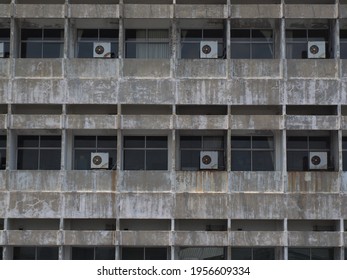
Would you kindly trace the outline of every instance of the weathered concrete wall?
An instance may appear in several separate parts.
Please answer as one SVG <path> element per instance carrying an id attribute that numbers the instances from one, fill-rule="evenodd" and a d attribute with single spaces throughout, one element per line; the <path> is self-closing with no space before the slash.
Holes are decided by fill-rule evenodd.
<path id="1" fill-rule="evenodd" d="M 302 246 L 306 247 L 310 246 L 315 247 L 321 247 L 324 243 L 324 246 L 329 247 L 337 247 L 341 246 L 340 233 L 336 232 L 290 232 L 292 231 L 288 232 L 288 246 Z"/>
<path id="2" fill-rule="evenodd" d="M 49 230 L 9 230 L 11 231 L 7 231 L 7 235 L 8 245 L 25 246 L 35 245 L 39 244 L 42 246 L 47 246 L 60 245 L 61 243 L 60 241 L 61 239 L 59 231 Z"/>
<path id="3" fill-rule="evenodd" d="M 191 115 L 186 115 L 182 116 L 176 116 L 175 127 L 177 129 L 182 129 L 207 130 L 207 129 L 214 130 L 223 130 L 228 129 L 228 118 L 227 116 L 223 116 L 201 115 L 197 116 Z"/>
<path id="4" fill-rule="evenodd" d="M 46 5 L 42 4 L 43 5 L 34 4 L 36 5 L 28 4 L 17 4 L 15 7 L 15 16 L 19 18 L 64 18 L 65 14 L 65 6 L 63 5 L 51 4 Z"/>
<path id="5" fill-rule="evenodd" d="M 229 245 L 228 238 L 228 234 L 225 232 L 193 232 L 176 231 L 174 234 L 175 241 L 175 245 L 182 246 L 227 246 Z"/>
<path id="6" fill-rule="evenodd" d="M 119 10 L 119 5 L 110 5 L 100 4 L 96 5 L 80 4 L 76 4 L 72 5 L 69 5 L 69 11 L 68 13 L 70 17 L 75 18 L 119 18 L 120 15 Z"/>
<path id="7" fill-rule="evenodd" d="M 252 246 L 257 246 L 262 243 L 262 246 L 285 246 L 286 242 L 285 236 L 283 232 L 260 231 L 251 232 L 243 231 L 234 231 L 236 232 L 231 232 L 231 238 L 230 238 L 232 247 L 233 246 L 243 246 L 247 247 Z"/>
<path id="8" fill-rule="evenodd" d="M 109 231 L 80 231 L 82 230 L 77 231 L 65 230 L 64 233 L 63 245 L 75 245 L 84 246 L 82 245 L 88 246 L 92 245 L 105 246 L 109 245 L 110 246 L 115 245 L 115 232 Z"/>
<path id="9" fill-rule="evenodd" d="M 222 78 L 226 78 L 227 74 L 226 69 L 227 62 L 225 60 L 213 59 L 181 59 L 177 61 L 177 67 L 176 74 L 177 78 L 185 79 L 190 78 L 200 78 L 198 79 L 207 78 L 217 78 L 215 79 Z"/>
<path id="10" fill-rule="evenodd" d="M 114 115 L 67 115 L 66 117 L 65 128 L 68 129 L 118 129 L 118 117 Z"/>
<path id="11" fill-rule="evenodd" d="M 336 116 L 286 116 L 286 128 L 289 130 L 338 130 L 340 127 L 340 118 Z"/>
<path id="12" fill-rule="evenodd" d="M 283 61 L 278 59 L 254 59 L 256 60 L 248 59 L 235 59 L 231 60 L 230 67 L 230 74 L 229 79 L 238 78 L 254 78 L 275 79 L 279 79 L 283 78 Z"/>
<path id="13" fill-rule="evenodd" d="M 174 125 L 173 117 L 169 115 L 124 115 L 122 116 L 121 117 L 121 129 L 173 129 Z"/>
<path id="14" fill-rule="evenodd" d="M 251 5 L 247 4 L 248 5 L 231 5 L 231 17 L 234 18 L 281 18 L 282 14 L 281 9 L 281 5 L 276 5 L 270 4 L 272 5 L 261 4 L 257 5 L 255 4 Z"/>
<path id="15" fill-rule="evenodd" d="M 11 12 L 10 5 L 2 4 L 0 4 L 0 18 L 9 18 L 11 16 Z"/>
<path id="16" fill-rule="evenodd" d="M 178 18 L 210 18 L 214 19 L 219 18 L 227 18 L 228 16 L 228 7 L 225 5 L 190 5 L 184 4 L 186 5 L 181 5 L 177 4 L 175 10 L 175 16 Z"/>
<path id="17" fill-rule="evenodd" d="M 286 61 L 287 69 L 287 73 L 288 79 L 296 79 L 294 78 L 301 79 L 305 78 L 320 79 L 335 79 L 339 78 L 339 60 L 333 59 L 288 59 Z"/>
<path id="18" fill-rule="evenodd" d="M 172 18 L 173 12 L 173 6 L 171 5 L 167 5 L 159 4 L 161 5 L 149 4 L 143 5 L 139 4 L 136 4 L 132 5 L 125 5 L 124 8 L 124 17 L 129 18 L 145 18 L 143 19 L 152 18 L 166 18 L 164 19 Z"/>
<path id="19" fill-rule="evenodd" d="M 147 77 L 154 78 L 152 77 L 162 78 L 166 78 L 170 77 L 170 59 L 156 59 L 152 60 L 144 59 L 125 59 L 123 66 L 123 77 L 132 77 L 136 78 Z"/>
<path id="20" fill-rule="evenodd" d="M 66 74 L 69 79 L 105 79 L 109 78 L 118 79 L 119 77 L 119 59 L 91 59 L 83 58 L 85 59 L 78 58 L 80 59 L 70 59 L 63 61 L 66 65 L 67 72 Z"/>
<path id="21" fill-rule="evenodd" d="M 337 6 L 335 5 L 321 5 L 317 4 L 311 5 L 304 4 L 300 5 L 293 5 L 287 4 L 284 8 L 284 16 L 287 18 L 292 18 L 296 19 L 301 18 L 337 18 L 338 14 Z"/>
<path id="22" fill-rule="evenodd" d="M 62 121 L 62 116 L 60 115 L 12 115 L 11 117 L 10 128 L 15 129 L 62 129 L 63 126 Z"/>
<path id="23" fill-rule="evenodd" d="M 3 114 L 1 114 L 0 117 L 0 129 L 6 129 L 8 124 L 7 123 L 7 115 Z"/>
<path id="24" fill-rule="evenodd" d="M 171 232 L 167 231 L 122 231 L 120 232 L 119 233 L 119 239 L 118 237 L 119 242 L 125 246 L 166 246 L 172 242 L 170 242 Z"/>
<path id="25" fill-rule="evenodd" d="M 279 130 L 284 129 L 284 120 L 283 116 L 271 115 L 232 115 L 230 118 L 230 128 L 236 130 Z"/>
<path id="26" fill-rule="evenodd" d="M 170 172 L 166 171 L 123 171 L 122 174 L 121 182 L 119 186 L 119 192 L 148 192 L 152 193 L 161 192 L 171 192 L 171 176 Z"/>

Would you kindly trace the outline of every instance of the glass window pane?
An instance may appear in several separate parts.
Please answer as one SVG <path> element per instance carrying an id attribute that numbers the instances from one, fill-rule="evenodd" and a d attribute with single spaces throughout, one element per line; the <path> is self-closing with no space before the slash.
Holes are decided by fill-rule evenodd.
<path id="1" fill-rule="evenodd" d="M 10 30 L 9 28 L 7 29 L 0 28 L 0 40 L 9 40 L 10 38 Z"/>
<path id="2" fill-rule="evenodd" d="M 149 148 L 167 148 L 167 136 L 148 136 L 146 139 L 146 147 Z"/>
<path id="3" fill-rule="evenodd" d="M 343 151 L 342 155 L 343 157 L 343 171 L 347 171 L 347 151 Z M 0 152 L 1 154 L 1 150 Z"/>
<path id="4" fill-rule="evenodd" d="M 145 137 L 143 136 L 124 136 L 124 148 L 144 148 L 145 146 Z"/>
<path id="5" fill-rule="evenodd" d="M 126 46 L 125 44 L 126 49 L 125 50 L 126 54 L 126 58 L 136 58 L 136 49 L 137 43 L 132 43 L 126 42 Z"/>
<path id="6" fill-rule="evenodd" d="M 96 247 L 95 250 L 95 260 L 115 260 L 115 248 L 113 247 Z"/>
<path id="7" fill-rule="evenodd" d="M 248 29 L 232 29 L 231 32 L 231 40 L 234 41 L 250 41 L 250 30 Z"/>
<path id="8" fill-rule="evenodd" d="M 329 41 L 329 30 L 327 29 L 311 29 L 309 30 L 308 31 L 308 40 L 311 41 Z"/>
<path id="9" fill-rule="evenodd" d="M 6 149 L 0 149 L 0 169 L 2 170 L 6 169 Z"/>
<path id="10" fill-rule="evenodd" d="M 74 169 L 77 170 L 90 170 L 91 168 L 91 154 L 92 150 L 75 150 L 74 156 Z"/>
<path id="11" fill-rule="evenodd" d="M 329 149 L 330 147 L 330 138 L 328 137 L 309 137 L 309 146 L 310 150 L 317 149 Z"/>
<path id="12" fill-rule="evenodd" d="M 251 151 L 232 151 L 231 156 L 231 170 L 234 171 L 251 171 Z"/>
<path id="13" fill-rule="evenodd" d="M 168 154 L 167 150 L 147 150 L 146 153 L 146 170 L 167 170 L 168 168 Z"/>
<path id="14" fill-rule="evenodd" d="M 0 135 L 0 147 L 6 147 L 6 136 Z"/>
<path id="15" fill-rule="evenodd" d="M 78 44 L 78 53 L 77 57 L 80 58 L 92 58 L 93 56 L 93 43 L 91 42 L 81 42 L 79 43 Z"/>
<path id="16" fill-rule="evenodd" d="M 347 137 L 343 137 L 342 140 L 342 149 L 347 150 Z M 3 142 L 4 144 L 1 145 L 1 144 L 0 145 L 1 146 L 3 146 L 4 148 L 5 145 L 5 142 Z M 0 138 L 0 143 L 1 143 L 1 136 Z"/>
<path id="17" fill-rule="evenodd" d="M 310 260 L 310 249 L 308 248 L 289 248 L 288 251 L 288 259 L 291 260 Z"/>
<path id="18" fill-rule="evenodd" d="M 39 136 L 18 136 L 18 144 L 17 142 L 18 147 L 38 147 L 39 145 Z"/>
<path id="19" fill-rule="evenodd" d="M 341 42 L 340 45 L 340 58 L 343 59 L 347 59 L 347 42 Z"/>
<path id="20" fill-rule="evenodd" d="M 180 139 L 180 147 L 183 148 L 202 148 L 202 137 L 200 136 L 181 136 Z"/>
<path id="21" fill-rule="evenodd" d="M 273 137 L 271 136 L 267 137 L 261 136 L 255 136 L 253 137 L 252 138 L 252 144 L 253 148 L 258 149 L 273 149 L 274 147 Z"/>
<path id="22" fill-rule="evenodd" d="M 125 260 L 144 260 L 144 248 L 122 248 L 122 259 Z"/>
<path id="23" fill-rule="evenodd" d="M 34 149 L 22 150 L 21 148 L 19 151 L 18 149 L 17 168 L 17 169 L 22 170 L 38 170 L 38 150 Z"/>
<path id="24" fill-rule="evenodd" d="M 40 42 L 27 42 L 21 44 L 21 57 L 24 58 L 42 58 L 42 43 Z"/>
<path id="25" fill-rule="evenodd" d="M 145 248 L 145 259 L 148 260 L 167 260 L 167 248 Z"/>
<path id="26" fill-rule="evenodd" d="M 287 137 L 287 149 L 298 149 L 296 150 L 304 149 L 308 149 L 308 138 L 306 137 L 300 137 L 291 136 Z"/>
<path id="27" fill-rule="evenodd" d="M 218 154 L 218 170 L 224 170 L 226 169 L 224 157 L 224 151 L 219 151 Z"/>
<path id="28" fill-rule="evenodd" d="M 308 170 L 308 152 L 306 151 L 287 151 L 287 170 L 290 171 L 301 171 Z"/>
<path id="29" fill-rule="evenodd" d="M 255 171 L 273 171 L 274 169 L 274 153 L 271 151 L 253 151 L 252 160 L 253 161 L 252 166 L 252 170 Z"/>
<path id="30" fill-rule="evenodd" d="M 275 259 L 275 255 L 274 248 L 254 248 L 253 251 L 253 260 L 273 260 Z"/>
<path id="31" fill-rule="evenodd" d="M 333 260 L 334 258 L 334 250 L 331 248 L 312 248 L 311 251 L 311 259 L 314 260 Z"/>
<path id="32" fill-rule="evenodd" d="M 45 29 L 44 32 L 44 40 L 48 40 L 63 41 L 64 39 L 64 30 L 62 29 Z"/>
<path id="33" fill-rule="evenodd" d="M 118 29 L 100 29 L 99 33 L 99 39 L 100 41 L 104 40 L 111 41 L 109 40 L 115 41 L 113 40 L 118 40 Z"/>
<path id="34" fill-rule="evenodd" d="M 247 59 L 251 58 L 250 48 L 250 44 L 248 43 L 231 43 L 231 58 L 236 59 Z"/>
<path id="35" fill-rule="evenodd" d="M 94 260 L 94 248 L 92 247 L 72 247 L 72 255 L 71 259 L 74 260 Z"/>
<path id="36" fill-rule="evenodd" d="M 181 35 L 182 41 L 201 41 L 202 37 L 202 30 L 200 29 L 195 29 L 197 30 L 191 29 L 184 29 L 186 30 L 181 30 Z"/>
<path id="37" fill-rule="evenodd" d="M 169 37 L 169 31 L 166 29 L 151 29 L 153 30 L 148 30 L 148 40 L 151 41 L 151 40 L 158 41 L 163 41 L 161 40 L 167 41 Z"/>
<path id="38" fill-rule="evenodd" d="M 272 42 L 273 38 L 273 31 L 271 30 L 265 30 L 255 29 L 257 30 L 252 30 L 252 41 L 261 41 Z"/>
<path id="39" fill-rule="evenodd" d="M 97 41 L 98 39 L 98 29 L 81 29 L 83 30 L 78 30 L 78 41 Z"/>
<path id="40" fill-rule="evenodd" d="M 142 41 L 146 39 L 146 30 L 144 29 L 126 29 L 125 34 L 125 39 L 128 40 L 134 41 L 135 40 L 140 40 Z"/>
<path id="41" fill-rule="evenodd" d="M 143 150 L 124 150 L 124 170 L 145 170 L 145 151 Z"/>
<path id="42" fill-rule="evenodd" d="M 60 170 L 61 160 L 61 150 L 59 149 L 53 150 L 47 149 L 41 149 L 40 152 L 40 162 L 39 169 L 42 170 Z"/>
<path id="43" fill-rule="evenodd" d="M 252 249 L 250 248 L 232 248 L 231 251 L 231 259 L 234 260 L 252 260 Z"/>
<path id="44" fill-rule="evenodd" d="M 203 149 L 207 150 L 208 149 L 213 149 L 211 150 L 218 149 L 224 149 L 224 137 L 222 136 L 204 136 L 203 139 Z"/>
<path id="45" fill-rule="evenodd" d="M 184 59 L 196 59 L 200 58 L 200 43 L 181 43 L 181 58 Z"/>
<path id="46" fill-rule="evenodd" d="M 289 41 L 307 41 L 307 30 L 305 29 L 290 29 L 286 30 L 286 39 L 287 43 Z"/>
<path id="47" fill-rule="evenodd" d="M 74 147 L 77 148 L 96 148 L 96 137 L 94 136 L 75 136 L 74 139 Z"/>
<path id="48" fill-rule="evenodd" d="M 98 149 L 101 148 L 117 148 L 117 137 L 115 136 L 98 136 L 97 139 L 97 145 Z"/>
<path id="49" fill-rule="evenodd" d="M 43 58 L 59 58 L 63 57 L 63 43 L 43 43 Z"/>
<path id="50" fill-rule="evenodd" d="M 13 250 L 13 259 L 16 260 L 35 260 L 35 247 L 14 247 Z"/>
<path id="51" fill-rule="evenodd" d="M 270 59 L 274 58 L 273 45 L 272 43 L 267 44 L 265 43 L 259 43 L 257 44 L 252 44 L 252 55 L 251 55 L 253 59 Z"/>
<path id="52" fill-rule="evenodd" d="M 37 247 L 37 260 L 57 260 L 59 259 L 58 252 L 58 247 Z"/>
<path id="53" fill-rule="evenodd" d="M 251 148 L 251 137 L 247 136 L 232 136 L 231 139 L 231 145 L 232 149 L 239 148 Z"/>
<path id="54" fill-rule="evenodd" d="M 60 148 L 61 146 L 61 136 L 41 136 L 40 143 L 40 147 L 55 147 Z"/>
<path id="55" fill-rule="evenodd" d="M 200 168 L 200 151 L 194 150 L 181 150 L 181 169 L 184 170 L 199 170 Z"/>
<path id="56" fill-rule="evenodd" d="M 168 43 L 148 43 L 147 46 L 147 53 L 148 51 L 146 58 L 153 59 L 162 59 L 169 58 L 170 54 L 169 45 Z"/>
<path id="57" fill-rule="evenodd" d="M 306 42 L 304 43 L 287 43 L 286 48 L 286 58 L 291 59 L 296 59 L 307 58 L 307 44 Z"/>
<path id="58" fill-rule="evenodd" d="M 40 40 L 40 42 L 43 38 L 42 37 L 42 29 L 21 29 L 21 40 L 24 41 L 31 40 L 29 41 Z"/>
<path id="59" fill-rule="evenodd" d="M 224 37 L 224 30 L 222 29 L 207 29 L 203 30 L 203 40 L 210 40 L 215 41 L 217 39 L 223 39 Z"/>

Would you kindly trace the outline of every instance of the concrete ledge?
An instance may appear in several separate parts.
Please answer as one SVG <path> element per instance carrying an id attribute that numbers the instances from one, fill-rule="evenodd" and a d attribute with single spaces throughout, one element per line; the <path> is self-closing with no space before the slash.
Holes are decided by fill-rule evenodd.
<path id="1" fill-rule="evenodd" d="M 339 7 L 339 18 L 347 18 L 347 5 L 345 4 L 340 4 Z"/>
<path id="2" fill-rule="evenodd" d="M 289 130 L 338 130 L 340 125 L 340 118 L 337 116 L 300 116 L 288 115 L 284 118 L 286 118 L 286 128 Z"/>
<path id="3" fill-rule="evenodd" d="M 340 233 L 338 232 L 307 232 L 289 231 L 288 234 L 288 246 L 302 246 L 306 247 L 310 246 L 315 247 L 339 247 L 341 246 L 340 237 Z"/>
<path id="4" fill-rule="evenodd" d="M 115 115 L 67 115 L 66 118 L 66 125 L 65 125 L 67 129 L 117 129 L 118 127 L 118 117 Z"/>
<path id="5" fill-rule="evenodd" d="M 224 130 L 228 129 L 228 116 L 210 115 L 179 115 L 177 116 L 176 117 L 175 124 L 175 128 L 178 129 L 188 129 L 205 130 L 209 129 L 210 130 Z"/>
<path id="6" fill-rule="evenodd" d="M 279 192 L 284 192 L 284 186 L 282 180 L 282 172 L 278 171 L 259 171 L 255 172 L 245 171 L 234 171 L 230 173 L 231 181 L 231 190 L 234 192 L 269 192 L 273 193 L 274 192 L 278 193 Z"/>
<path id="7" fill-rule="evenodd" d="M 303 18 L 311 19 L 316 18 L 337 18 L 338 14 L 338 12 L 337 5 L 331 4 L 315 4 L 311 5 L 303 4 L 288 4 L 284 6 L 284 16 L 287 18 L 296 18 L 294 19 Z"/>
<path id="8" fill-rule="evenodd" d="M 11 115 L 11 121 L 10 128 L 13 129 L 61 129 L 62 127 L 62 116 L 60 115 Z"/>
<path id="9" fill-rule="evenodd" d="M 347 172 L 343 172 L 339 174 L 341 174 L 341 192 L 346 193 L 347 193 Z"/>
<path id="10" fill-rule="evenodd" d="M 119 59 L 91 59 L 77 58 L 75 59 L 68 59 L 64 61 L 67 65 L 67 74 L 68 78 L 73 79 L 81 79 L 85 78 L 87 79 L 98 78 L 102 79 L 111 78 L 117 79 L 119 76 Z"/>
<path id="11" fill-rule="evenodd" d="M 122 181 L 119 186 L 119 191 L 122 192 L 171 192 L 171 173 L 168 171 L 122 171 Z"/>
<path id="12" fill-rule="evenodd" d="M 170 240 L 171 232 L 169 231 L 120 231 L 119 234 L 119 243 L 123 246 L 167 246 L 171 244 Z"/>
<path id="13" fill-rule="evenodd" d="M 230 233 L 231 246 L 285 246 L 286 240 L 285 242 L 285 237 L 283 232 L 261 231 L 234 231 Z"/>
<path id="14" fill-rule="evenodd" d="M 65 16 L 65 5 L 53 4 L 16 4 L 15 7 L 15 17 L 20 18 L 64 18 Z"/>
<path id="15" fill-rule="evenodd" d="M 174 196 L 170 193 L 129 193 L 127 194 L 123 193 L 119 195 L 119 218 L 124 219 L 142 219 L 140 218 L 151 219 L 155 218 L 158 219 L 169 219 L 173 216 L 172 212 L 174 211 Z"/>
<path id="16" fill-rule="evenodd" d="M 251 4 L 247 4 L 245 5 L 231 5 L 231 18 L 280 18 L 282 17 L 281 6 L 282 5 L 272 4 L 258 4 L 260 5 L 255 4 L 249 5 Z"/>
<path id="17" fill-rule="evenodd" d="M 177 77 L 182 79 L 193 78 L 200 78 L 198 79 L 207 78 L 220 78 L 224 79 L 227 77 L 226 70 L 227 61 L 223 59 L 178 59 L 177 62 Z"/>
<path id="18" fill-rule="evenodd" d="M 144 5 L 138 4 L 125 4 L 124 7 L 124 18 L 143 18 L 145 19 L 150 18 L 148 19 L 157 18 L 166 18 L 164 19 L 172 18 L 173 12 L 173 6 L 171 5 L 157 4 L 148 4 Z"/>
<path id="19" fill-rule="evenodd" d="M 6 232 L 2 230 L 0 230 L 0 245 L 6 245 L 6 237 L 5 239 Z"/>
<path id="20" fill-rule="evenodd" d="M 176 190 L 179 194 L 180 192 L 197 193 L 228 193 L 228 175 L 226 171 L 195 171 L 197 172 L 189 171 L 176 171 Z"/>
<path id="21" fill-rule="evenodd" d="M 339 193 L 340 191 L 341 179 L 338 172 L 288 172 L 288 192 L 294 192 L 317 193 Z"/>
<path id="22" fill-rule="evenodd" d="M 159 78 L 170 77 L 170 59 L 123 59 L 123 75 L 126 77 L 133 77 L 137 78 L 142 77 Z"/>
<path id="23" fill-rule="evenodd" d="M 62 233 L 64 233 L 64 239 L 63 244 L 66 245 L 81 245 L 88 246 L 95 245 L 104 246 L 109 245 L 111 246 L 115 244 L 115 232 L 111 231 L 82 231 L 80 230 L 76 231 L 70 230 L 66 230 Z"/>
<path id="24" fill-rule="evenodd" d="M 173 127 L 173 117 L 170 115 L 122 115 L 121 118 L 121 128 L 124 129 L 172 129 Z"/>
<path id="25" fill-rule="evenodd" d="M 58 192 L 61 190 L 63 182 L 62 181 L 63 171 L 55 170 L 17 170 L 9 172 L 9 190 L 12 191 L 45 191 Z"/>
<path id="26" fill-rule="evenodd" d="M 237 78 L 258 78 L 279 79 L 283 78 L 283 69 L 282 65 L 284 60 L 276 59 L 232 59 L 230 65 L 230 79 Z"/>
<path id="27" fill-rule="evenodd" d="M 11 61 L 10 59 L 2 58 L 1 57 L 0 70 L 0 79 L 8 79 L 10 76 L 10 69 Z M 1 10 L 1 6 L 0 4 L 0 8 Z"/>
<path id="28" fill-rule="evenodd" d="M 15 74 L 16 78 L 29 77 L 42 78 L 40 77 L 59 78 L 63 77 L 63 59 L 15 59 Z"/>
<path id="29" fill-rule="evenodd" d="M 9 193 L 7 192 L 1 191 L 0 194 L 0 201 L 6 202 L 6 203 L 4 203 L 0 204 L 0 215 L 1 217 L 5 217 L 7 215 L 8 217 L 8 203 L 7 203 L 9 196 Z"/>
<path id="30" fill-rule="evenodd" d="M 187 4 L 181 5 L 179 4 L 175 6 L 175 17 L 178 18 L 214 18 L 212 19 L 219 18 L 217 19 L 224 18 L 228 18 L 228 6 L 226 5 L 185 5 Z"/>
<path id="31" fill-rule="evenodd" d="M 284 123 L 283 116 L 275 115 L 232 115 L 230 118 L 230 125 L 231 129 L 238 130 L 280 130 L 284 128 Z"/>
<path id="32" fill-rule="evenodd" d="M 25 246 L 36 246 L 38 245 L 43 246 L 47 245 L 52 246 L 57 245 L 61 245 L 60 236 L 59 231 L 55 230 L 9 230 L 8 232 L 7 230 L 8 245 Z"/>
<path id="33" fill-rule="evenodd" d="M 5 104 L 8 103 L 9 89 L 10 88 L 9 85 L 10 81 L 6 79 L 2 80 L 0 78 L 0 102 L 1 104 Z"/>
<path id="34" fill-rule="evenodd" d="M 69 17 L 74 18 L 119 18 L 119 5 L 109 5 L 97 4 L 93 5 L 91 3 L 90 5 L 86 4 L 70 4 L 69 7 Z"/>
<path id="35" fill-rule="evenodd" d="M 116 189 L 116 184 L 118 175 L 118 171 L 100 170 L 93 170 L 95 171 L 87 170 L 76 170 L 72 171 L 66 171 L 65 184 L 63 187 L 64 191 L 69 192 L 95 192 L 93 193 L 102 192 L 114 192 Z"/>
<path id="36" fill-rule="evenodd" d="M 0 18 L 10 18 L 11 16 L 11 7 L 10 9 L 11 5 L 9 4 L 0 4 Z"/>
<path id="37" fill-rule="evenodd" d="M 336 80 L 320 79 L 312 79 L 308 80 L 302 79 L 296 79 L 294 80 L 288 80 L 285 85 L 285 89 L 287 97 L 287 104 L 289 105 L 293 104 L 304 105 L 314 105 L 318 104 L 323 105 L 334 105 L 339 104 L 341 99 L 340 92 L 342 97 L 344 93 L 343 86 L 340 91 L 340 82 Z"/>
<path id="38" fill-rule="evenodd" d="M 74 104 L 117 104 L 118 98 L 118 82 L 114 80 L 106 79 L 98 79 L 100 80 L 92 79 L 74 79 L 69 81 L 68 82 L 68 90 L 67 103 Z"/>
<path id="39" fill-rule="evenodd" d="M 5 114 L 0 114 L 0 129 L 7 129 L 7 115 Z"/>
<path id="40" fill-rule="evenodd" d="M 7 171 L 3 170 L 0 170 L 0 191 L 4 191 L 7 190 Z"/>
<path id="41" fill-rule="evenodd" d="M 304 78 L 321 79 L 319 78 L 335 79 L 339 79 L 339 60 L 335 59 L 286 59 L 287 67 L 287 75 L 289 79 L 296 78 L 300 79 Z"/>
<path id="42" fill-rule="evenodd" d="M 226 232 L 222 232 L 190 231 L 186 231 L 188 232 L 181 231 L 177 231 L 173 233 L 175 242 L 174 242 L 176 246 L 229 246 L 228 239 L 228 233 Z"/>

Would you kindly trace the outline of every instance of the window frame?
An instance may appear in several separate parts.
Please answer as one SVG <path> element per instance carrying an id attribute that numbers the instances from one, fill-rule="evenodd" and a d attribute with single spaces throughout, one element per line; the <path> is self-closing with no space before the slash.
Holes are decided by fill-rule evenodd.
<path id="1" fill-rule="evenodd" d="M 15 259 L 14 256 L 15 255 L 13 251 L 13 260 L 59 260 L 59 247 L 57 246 L 14 246 L 13 249 L 15 252 L 15 249 L 27 248 L 27 249 L 29 248 L 34 250 L 34 259 L 27 259 L 23 258 Z M 57 253 L 57 258 L 51 259 L 53 258 L 47 259 L 43 258 L 39 258 L 39 249 L 48 249 L 46 248 L 51 249 L 55 249 L 57 250 L 56 255 Z"/>
<path id="2" fill-rule="evenodd" d="M 0 145 L 0 166 L 0 170 L 5 170 L 6 168 L 6 160 L 7 144 L 7 136 L 5 135 L 0 135 L 0 144 L 3 142 L 6 144 L 3 146 Z"/>
<path id="3" fill-rule="evenodd" d="M 113 260 L 117 259 L 114 257 L 116 256 L 115 247 L 111 246 L 72 246 L 71 249 L 71 260 Z M 93 251 L 93 257 L 92 259 L 90 258 L 83 259 L 79 258 L 75 258 L 73 255 L 73 250 L 76 249 L 92 249 Z M 110 259 L 106 258 L 96 258 L 97 256 L 97 250 L 99 250 L 100 249 L 113 249 L 114 258 Z"/>
<path id="4" fill-rule="evenodd" d="M 1 58 L 9 58 L 10 56 L 10 28 L 0 28 L 0 32 L 2 29 L 4 32 L 8 31 L 8 37 L 0 37 L 0 43 L 4 43 L 4 57 L 0 57 Z M 5 51 L 8 49 L 8 52 Z"/>
<path id="5" fill-rule="evenodd" d="M 250 257 L 252 258 L 248 260 L 276 260 L 276 252 L 275 247 L 234 247 L 232 248 L 231 249 L 231 260 L 246 260 L 248 259 L 233 258 L 233 250 L 237 249 L 240 250 L 244 249 L 245 250 L 251 250 L 250 253 Z M 262 250 L 267 249 L 269 252 L 270 250 L 272 251 L 271 254 L 273 254 L 273 259 L 263 259 L 255 258 L 255 250 Z"/>
<path id="6" fill-rule="evenodd" d="M 124 260 L 136 260 L 134 259 L 124 259 L 123 256 L 124 253 L 123 252 L 124 249 L 135 249 L 142 250 L 142 252 L 143 258 L 138 260 L 155 260 L 153 259 L 149 259 L 147 253 L 146 255 L 146 250 L 151 249 L 161 249 L 166 250 L 166 258 L 165 260 L 170 260 L 170 256 L 169 254 L 170 252 L 169 247 L 161 246 L 156 246 L 158 247 L 152 246 L 147 246 L 149 247 L 141 246 L 137 246 L 133 247 L 127 246 L 122 246 L 121 249 L 121 259 Z M 156 259 L 159 260 L 163 260 L 165 259 Z"/>

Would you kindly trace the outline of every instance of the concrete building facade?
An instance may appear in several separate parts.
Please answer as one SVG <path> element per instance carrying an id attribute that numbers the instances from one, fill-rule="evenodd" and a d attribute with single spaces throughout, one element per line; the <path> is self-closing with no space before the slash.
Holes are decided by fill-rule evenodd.
<path id="1" fill-rule="evenodd" d="M 0 0 L 0 259 L 347 259 L 347 38 L 347 1 L 343 0 L 140 0 Z"/>

